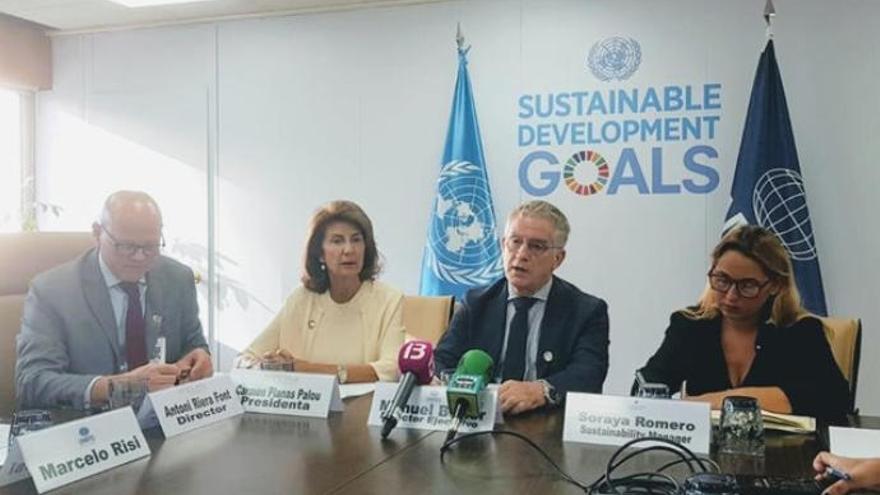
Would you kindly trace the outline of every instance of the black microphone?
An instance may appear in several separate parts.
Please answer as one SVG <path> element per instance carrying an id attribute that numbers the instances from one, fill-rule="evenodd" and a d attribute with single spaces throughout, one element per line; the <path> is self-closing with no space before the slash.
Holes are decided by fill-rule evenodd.
<path id="1" fill-rule="evenodd" d="M 401 377 L 397 390 L 390 406 L 383 414 L 383 425 L 381 433 L 383 439 L 387 437 L 398 422 L 402 414 L 403 408 L 407 403 L 416 385 L 424 385 L 431 382 L 434 368 L 433 351 L 432 343 L 425 341 L 409 341 L 400 348 L 398 360 Z"/>

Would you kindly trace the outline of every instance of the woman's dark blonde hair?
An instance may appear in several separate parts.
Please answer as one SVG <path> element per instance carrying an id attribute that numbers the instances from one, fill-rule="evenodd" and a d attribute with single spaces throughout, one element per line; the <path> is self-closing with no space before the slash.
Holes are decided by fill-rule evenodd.
<path id="1" fill-rule="evenodd" d="M 779 327 L 788 326 L 807 314 L 801 306 L 800 296 L 794 278 L 793 268 L 787 251 L 774 233 L 762 227 L 751 225 L 745 225 L 733 229 L 725 235 L 714 249 L 711 256 L 713 270 L 722 256 L 729 251 L 735 251 L 757 263 L 772 282 L 779 288 L 779 292 L 771 299 L 772 305 L 770 309 L 769 320 Z M 683 310 L 685 314 L 696 319 L 711 319 L 717 317 L 716 292 L 707 284 L 696 307 Z"/>
<path id="2" fill-rule="evenodd" d="M 322 293 L 330 288 L 330 280 L 325 268 L 322 267 L 323 244 L 328 226 L 336 222 L 343 222 L 349 224 L 358 230 L 363 237 L 365 247 L 363 267 L 359 275 L 361 281 L 374 280 L 380 270 L 379 257 L 375 240 L 372 223 L 364 211 L 354 202 L 337 199 L 319 208 L 310 219 L 303 264 L 303 273 L 301 280 L 304 286 L 313 292 Z"/>

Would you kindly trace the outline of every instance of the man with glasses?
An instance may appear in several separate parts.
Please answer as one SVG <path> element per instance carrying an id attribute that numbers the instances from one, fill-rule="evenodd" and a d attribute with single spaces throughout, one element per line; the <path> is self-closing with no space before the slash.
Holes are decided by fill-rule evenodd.
<path id="1" fill-rule="evenodd" d="M 505 277 L 490 286 L 469 291 L 436 349 L 435 356 L 437 370 L 453 368 L 463 353 L 471 349 L 481 349 L 491 355 L 495 363 L 495 380 L 500 382 L 499 400 L 504 413 L 516 414 L 542 407 L 560 405 L 567 391 L 600 393 L 608 368 L 608 323 L 607 306 L 604 301 L 581 291 L 571 283 L 552 275 L 566 257 L 565 246 L 570 229 L 566 216 L 549 202 L 535 200 L 520 205 L 509 215 L 502 241 Z"/>
<path id="2" fill-rule="evenodd" d="M 160 254 L 163 245 L 161 212 L 155 201 L 146 192 L 118 191 L 107 198 L 98 221 L 92 225 L 97 245 L 75 260 L 38 275 L 32 282 L 25 304 L 21 331 L 17 338 L 16 386 L 19 405 L 23 407 L 70 407 L 78 409 L 101 408 L 107 403 L 111 382 L 139 382 L 152 391 L 172 386 L 177 383 L 211 376 L 213 369 L 199 319 L 193 274 L 189 268 Z"/>

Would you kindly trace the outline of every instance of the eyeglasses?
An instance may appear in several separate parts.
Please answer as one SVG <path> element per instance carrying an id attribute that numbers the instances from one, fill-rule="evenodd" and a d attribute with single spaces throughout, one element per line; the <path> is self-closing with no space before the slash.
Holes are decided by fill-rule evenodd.
<path id="1" fill-rule="evenodd" d="M 160 237 L 160 244 L 142 245 L 130 243 L 119 242 L 109 231 L 103 224 L 100 224 L 101 229 L 107 234 L 111 241 L 117 254 L 129 257 L 135 256 L 138 251 L 142 252 L 144 256 L 148 258 L 156 256 L 165 245 L 164 236 Z"/>
<path id="2" fill-rule="evenodd" d="M 552 249 L 559 249 L 563 246 L 555 246 L 551 245 L 545 241 L 535 240 L 528 240 L 515 236 L 504 237 L 503 240 L 504 245 L 510 252 L 518 252 L 521 247 L 525 246 L 527 254 L 534 256 L 540 256 Z"/>
<path id="3" fill-rule="evenodd" d="M 752 278 L 734 279 L 724 274 L 711 271 L 708 274 L 710 287 L 714 290 L 723 293 L 727 293 L 731 287 L 736 287 L 736 291 L 740 297 L 752 299 L 758 296 L 761 290 L 770 283 L 769 279 L 762 282 Z"/>

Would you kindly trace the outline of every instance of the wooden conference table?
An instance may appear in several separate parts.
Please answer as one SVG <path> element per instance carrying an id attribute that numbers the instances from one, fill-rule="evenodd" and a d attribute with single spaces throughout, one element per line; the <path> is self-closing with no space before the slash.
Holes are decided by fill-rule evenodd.
<path id="1" fill-rule="evenodd" d="M 145 431 L 153 455 L 50 492 L 54 494 L 221 494 L 232 493 L 263 494 L 478 493 L 482 495 L 520 493 L 584 493 L 560 479 L 542 457 L 520 440 L 506 436 L 469 438 L 449 449 L 442 464 L 439 451 L 446 432 L 396 429 L 382 442 L 379 428 L 366 426 L 372 395 L 346 399 L 346 410 L 323 419 L 253 414 L 247 414 L 165 440 L 158 430 Z M 614 448 L 562 442 L 563 411 L 537 412 L 510 419 L 501 427 L 524 434 L 544 449 L 562 468 L 581 481 L 589 483 L 602 474 Z M 718 459 L 726 472 L 803 477 L 811 476 L 810 463 L 822 446 L 815 436 L 769 434 L 765 460 Z M 650 471 L 674 457 L 662 454 L 648 454 L 628 464 L 624 472 Z M 26 480 L 0 489 L 0 495 L 35 494 L 32 481 Z M 880 418 L 856 417 L 857 426 L 880 429 Z M 682 480 L 684 471 L 671 473 Z"/>

